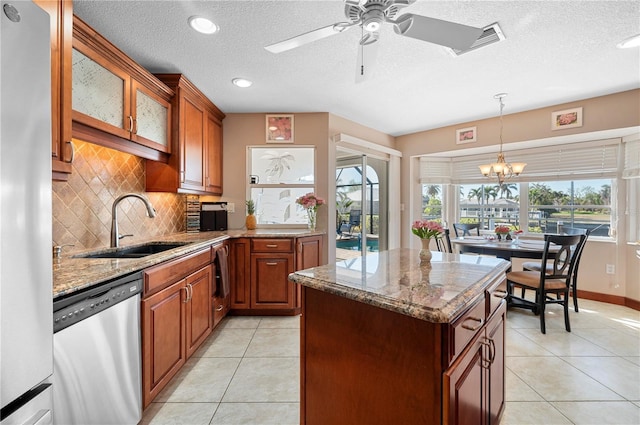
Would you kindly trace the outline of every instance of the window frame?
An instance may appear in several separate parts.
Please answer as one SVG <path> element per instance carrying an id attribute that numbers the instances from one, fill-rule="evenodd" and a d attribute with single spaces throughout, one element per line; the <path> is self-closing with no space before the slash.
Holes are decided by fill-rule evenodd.
<path id="1" fill-rule="evenodd" d="M 252 193 L 253 189 L 305 189 L 305 193 L 316 192 L 317 176 L 317 147 L 314 145 L 297 145 L 293 146 L 289 145 L 248 145 L 246 148 L 246 159 L 247 181 L 245 195 L 245 200 L 252 199 Z M 252 183 L 251 179 L 252 169 L 252 149 L 284 150 L 290 150 L 294 148 L 307 148 L 313 150 L 313 183 L 256 183 Z M 257 220 L 256 228 L 269 229 L 299 229 L 308 228 L 308 222 L 292 223 L 283 223 L 277 224 L 261 223 Z M 303 208 L 296 204 L 296 208 Z"/>

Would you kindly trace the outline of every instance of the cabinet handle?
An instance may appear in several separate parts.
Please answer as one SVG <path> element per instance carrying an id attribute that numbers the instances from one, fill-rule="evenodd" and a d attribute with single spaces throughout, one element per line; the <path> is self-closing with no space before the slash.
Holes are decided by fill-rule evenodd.
<path id="1" fill-rule="evenodd" d="M 270 266 L 277 266 L 278 263 L 274 262 L 268 262 L 266 263 L 265 264 L 265 265 Z"/>
<path id="2" fill-rule="evenodd" d="M 216 308 L 216 311 L 222 311 L 224 309 L 224 305 L 220 305 L 220 306 Z"/>
<path id="3" fill-rule="evenodd" d="M 185 290 L 185 297 L 183 301 L 183 303 L 187 303 L 189 300 L 189 291 L 187 286 L 182 287 L 184 288 L 180 288 Z"/>
<path id="4" fill-rule="evenodd" d="M 462 323 L 461 327 L 467 330 L 474 331 L 478 330 L 482 327 L 483 321 L 481 318 L 470 317 L 466 319 Z M 469 322 L 467 321 L 477 322 L 477 323 L 476 327 L 468 325 L 464 322 Z"/>
<path id="5" fill-rule="evenodd" d="M 508 294 L 506 291 L 502 290 L 496 290 L 495 292 L 494 290 L 493 296 L 496 297 L 500 298 L 505 299 L 507 298 Z"/>
<path id="6" fill-rule="evenodd" d="M 73 163 L 75 155 L 75 147 L 72 141 L 67 141 L 66 143 L 70 145 L 71 149 L 71 156 L 69 160 L 65 162 L 72 164 L 70 163 Z"/>
<path id="7" fill-rule="evenodd" d="M 189 299 L 187 300 L 191 301 L 193 297 L 193 286 L 190 284 L 186 285 L 188 286 L 189 292 Z"/>
<path id="8" fill-rule="evenodd" d="M 488 360 L 484 355 L 484 352 L 481 359 L 481 367 L 485 369 L 490 369 L 491 364 L 493 363 L 490 339 L 484 338 L 480 342 L 480 344 L 487 347 L 489 351 L 489 356 Z"/>
<path id="9" fill-rule="evenodd" d="M 279 246 L 276 244 L 267 244 L 266 247 L 269 248 L 276 248 Z"/>
<path id="10" fill-rule="evenodd" d="M 127 118 L 129 118 L 129 125 L 130 123 L 129 129 L 128 131 L 133 133 L 133 118 L 131 115 Z"/>

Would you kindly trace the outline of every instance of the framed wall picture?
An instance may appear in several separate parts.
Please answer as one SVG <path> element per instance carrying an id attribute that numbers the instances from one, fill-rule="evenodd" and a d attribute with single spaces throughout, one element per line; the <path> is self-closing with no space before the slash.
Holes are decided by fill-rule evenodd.
<path id="1" fill-rule="evenodd" d="M 266 143 L 294 143 L 294 115 L 266 115 Z"/>
<path id="2" fill-rule="evenodd" d="M 471 143 L 477 141 L 477 130 L 475 126 L 474 127 L 470 127 L 456 130 L 456 143 L 459 144 Z"/>
<path id="3" fill-rule="evenodd" d="M 582 107 L 553 112 L 552 111 L 551 122 L 551 129 L 556 130 L 572 128 L 578 127 L 582 127 L 583 123 L 582 114 Z"/>

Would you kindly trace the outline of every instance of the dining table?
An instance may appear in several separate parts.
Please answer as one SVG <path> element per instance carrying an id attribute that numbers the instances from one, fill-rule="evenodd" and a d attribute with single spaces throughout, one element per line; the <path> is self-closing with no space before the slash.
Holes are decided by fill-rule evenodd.
<path id="1" fill-rule="evenodd" d="M 489 255 L 509 261 L 513 258 L 538 259 L 542 259 L 545 244 L 544 240 L 528 239 L 524 239 L 502 240 L 492 239 L 482 236 L 465 236 L 451 239 L 451 243 L 456 245 L 458 251 L 462 253 L 474 253 L 482 255 Z"/>

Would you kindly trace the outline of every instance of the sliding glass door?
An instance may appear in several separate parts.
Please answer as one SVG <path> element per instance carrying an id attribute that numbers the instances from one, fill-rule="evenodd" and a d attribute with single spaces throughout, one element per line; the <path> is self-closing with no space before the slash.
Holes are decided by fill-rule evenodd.
<path id="1" fill-rule="evenodd" d="M 337 148 L 336 160 L 336 260 L 339 261 L 363 255 L 368 252 L 386 250 L 388 245 L 388 224 L 389 220 L 388 197 L 388 161 L 348 150 Z"/>

